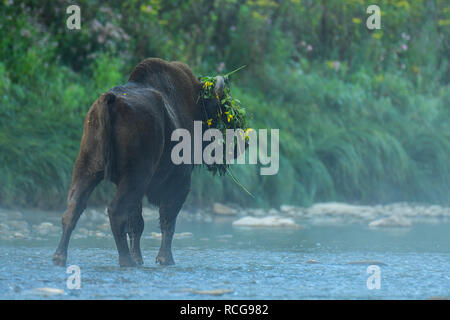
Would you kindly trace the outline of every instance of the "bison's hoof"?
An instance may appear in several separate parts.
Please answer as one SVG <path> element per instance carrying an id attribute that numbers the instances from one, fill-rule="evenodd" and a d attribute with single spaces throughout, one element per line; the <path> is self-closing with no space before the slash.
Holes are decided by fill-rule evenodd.
<path id="1" fill-rule="evenodd" d="M 141 256 L 132 255 L 132 257 L 134 261 L 137 265 L 142 266 L 143 264 L 143 260 Z"/>
<path id="2" fill-rule="evenodd" d="M 68 258 L 64 255 L 59 254 L 55 253 L 52 260 L 54 265 L 63 267 L 66 266 L 66 260 Z"/>
<path id="3" fill-rule="evenodd" d="M 125 258 L 119 257 L 119 263 L 120 267 L 136 267 L 137 265 L 135 261 L 129 256 Z"/>
<path id="4" fill-rule="evenodd" d="M 168 256 L 162 256 L 158 255 L 156 258 L 156 263 L 162 265 L 166 266 L 170 265 L 174 265 L 175 263 L 172 257 L 171 256 L 167 257 Z"/>

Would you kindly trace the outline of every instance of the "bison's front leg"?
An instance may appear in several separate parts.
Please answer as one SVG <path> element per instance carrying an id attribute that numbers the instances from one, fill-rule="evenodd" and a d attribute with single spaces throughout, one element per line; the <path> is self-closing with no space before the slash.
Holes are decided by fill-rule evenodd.
<path id="1" fill-rule="evenodd" d="M 159 252 L 156 258 L 156 262 L 162 265 L 171 265 L 175 264 L 172 254 L 171 248 L 173 236 L 174 235 L 176 220 L 178 214 L 188 194 L 190 186 L 190 179 L 182 183 L 178 182 L 178 186 L 173 191 L 171 199 L 168 197 L 160 206 L 159 213 L 160 211 L 160 224 L 162 235 L 162 240 Z"/>
<path id="2" fill-rule="evenodd" d="M 143 261 L 140 246 L 140 241 L 144 228 L 144 221 L 142 215 L 142 206 L 141 202 L 134 213 L 133 211 L 129 217 L 128 226 L 128 234 L 130 242 L 130 252 L 133 259 L 138 265 L 142 265 Z"/>

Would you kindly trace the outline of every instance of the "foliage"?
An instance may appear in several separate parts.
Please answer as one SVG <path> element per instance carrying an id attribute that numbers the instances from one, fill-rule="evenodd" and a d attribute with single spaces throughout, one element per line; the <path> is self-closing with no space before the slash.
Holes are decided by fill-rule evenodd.
<path id="1" fill-rule="evenodd" d="M 401 201 L 450 203 L 450 71 L 448 57 L 450 50 L 450 9 L 446 0 L 380 0 L 382 30 L 368 30 L 365 25 L 369 0 L 327 1 L 297 0 L 184 0 L 78 1 L 82 13 L 81 30 L 68 30 L 65 26 L 67 1 L 58 0 L 1 0 L 0 8 L 0 206 L 61 207 L 64 203 L 80 141 L 83 119 L 89 107 L 101 93 L 113 86 L 125 82 L 132 68 L 144 58 L 153 56 L 186 62 L 198 74 L 222 74 L 240 65 L 247 65 L 233 84 L 233 92 L 245 106 L 249 124 L 254 128 L 280 128 L 280 172 L 274 176 L 259 176 L 260 165 L 233 166 L 234 175 L 257 197 L 251 198 L 229 178 L 212 177 L 202 170 L 195 170 L 189 204 L 206 204 L 212 201 L 231 201 L 246 205 L 277 205 L 287 203 L 307 205 L 317 201 L 347 201 L 367 203 Z M 105 185 L 94 192 L 91 203 L 103 203 L 111 198 L 111 185 Z"/>
<path id="2" fill-rule="evenodd" d="M 220 99 L 220 107 L 214 118 L 208 119 L 206 121 L 207 128 L 214 128 L 220 130 L 222 135 L 221 141 L 217 141 L 217 143 L 221 144 L 222 150 L 226 150 L 227 143 L 234 144 L 223 137 L 227 136 L 226 132 L 228 128 L 234 130 L 240 129 L 240 137 L 233 138 L 237 146 L 242 145 L 250 138 L 248 134 L 251 130 L 247 125 L 246 109 L 240 106 L 240 100 L 231 97 L 230 80 L 229 76 L 241 68 L 234 70 L 233 72 L 223 76 L 224 82 L 223 94 L 220 98 L 215 92 L 215 89 L 217 82 L 216 76 L 205 76 L 200 78 L 202 85 L 202 89 L 199 95 L 199 100 L 204 99 Z M 218 173 L 220 175 L 225 175 L 229 166 L 226 153 L 222 153 L 221 163 L 215 162 L 211 164 L 205 164 L 208 170 L 214 174 Z"/>

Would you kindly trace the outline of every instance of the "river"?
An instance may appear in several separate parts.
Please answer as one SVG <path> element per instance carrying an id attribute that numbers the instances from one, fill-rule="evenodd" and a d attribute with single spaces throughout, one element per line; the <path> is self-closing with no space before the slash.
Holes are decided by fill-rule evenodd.
<path id="1" fill-rule="evenodd" d="M 422 299 L 450 297 L 450 223 L 416 223 L 406 228 L 370 228 L 367 224 L 357 223 L 334 225 L 313 224 L 303 220 L 300 228 L 249 228 L 232 226 L 231 219 L 222 218 L 216 221 L 191 221 L 181 218 L 176 229 L 178 237 L 174 239 L 173 250 L 176 266 L 163 267 L 155 264 L 155 259 L 159 246 L 157 223 L 147 223 L 142 242 L 144 266 L 137 268 L 119 268 L 114 241 L 107 230 L 101 238 L 90 235 L 72 238 L 69 249 L 68 265 L 78 265 L 80 272 L 80 289 L 69 289 L 67 285 L 68 274 L 65 268 L 53 266 L 51 259 L 59 238 L 59 231 L 46 237 L 0 240 L 0 299 Z"/>

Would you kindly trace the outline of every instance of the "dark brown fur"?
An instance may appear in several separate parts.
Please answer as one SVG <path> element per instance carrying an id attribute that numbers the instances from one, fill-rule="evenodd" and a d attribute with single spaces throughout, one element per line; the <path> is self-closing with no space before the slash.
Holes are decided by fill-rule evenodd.
<path id="1" fill-rule="evenodd" d="M 206 105 L 197 105 L 197 98 L 201 85 L 188 67 L 180 62 L 169 62 L 153 58 L 144 61 L 136 67 L 125 85 L 115 87 L 100 96 L 87 113 L 78 159 L 75 164 L 67 202 L 67 208 L 62 217 L 63 232 L 60 243 L 52 259 L 56 265 L 65 265 L 70 236 L 79 218 L 86 206 L 89 196 L 99 182 L 104 178 L 110 180 L 117 186 L 115 196 L 108 209 L 111 227 L 119 254 L 119 262 L 121 266 L 133 266 L 143 263 L 139 244 L 144 225 L 142 214 L 142 200 L 145 195 L 151 203 L 159 206 L 162 235 L 162 242 L 156 261 L 162 265 L 173 264 L 171 245 L 177 215 L 189 193 L 192 165 L 175 165 L 171 162 L 170 155 L 174 143 L 170 139 L 173 129 L 184 128 L 193 133 L 193 120 L 205 120 L 205 108 L 209 113 L 219 106 L 217 101 L 207 101 Z M 127 234 L 130 242 L 128 247 Z"/>

